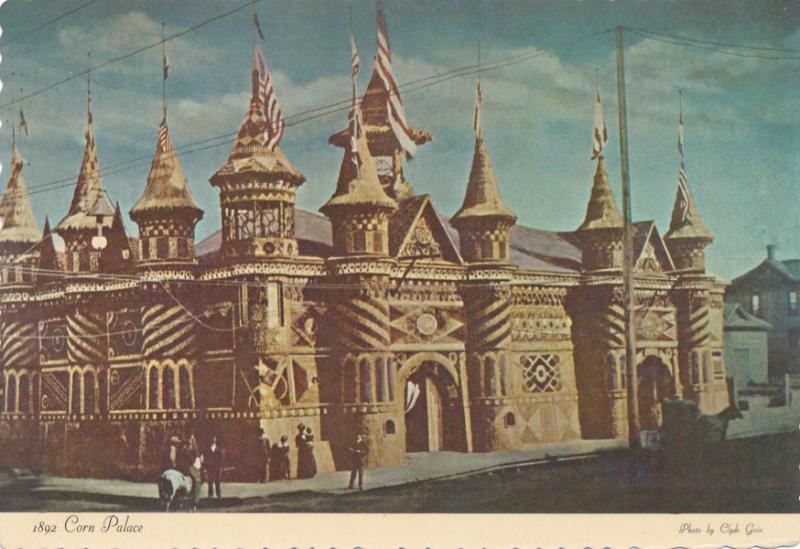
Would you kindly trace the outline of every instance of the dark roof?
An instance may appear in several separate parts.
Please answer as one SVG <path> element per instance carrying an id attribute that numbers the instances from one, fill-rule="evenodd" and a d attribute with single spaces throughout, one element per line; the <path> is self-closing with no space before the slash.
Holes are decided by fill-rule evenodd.
<path id="1" fill-rule="evenodd" d="M 771 324 L 759 318 L 744 310 L 739 303 L 724 303 L 724 330 L 756 330 L 765 331 L 771 329 Z"/>
<path id="2" fill-rule="evenodd" d="M 754 268 L 733 279 L 732 283 L 734 284 L 746 279 L 755 273 L 768 269 L 776 271 L 790 282 L 800 282 L 800 259 L 782 260 L 770 259 L 766 259 Z"/>
<path id="3" fill-rule="evenodd" d="M 563 233 L 547 231 L 517 225 L 511 228 L 511 260 L 521 268 L 534 271 L 567 274 L 580 272 L 582 256 L 577 240 L 573 233 Z M 300 254 L 326 258 L 332 254 L 332 235 L 330 221 L 324 217 L 301 209 L 295 209 L 295 228 Z M 198 257 L 206 256 L 205 260 L 211 260 L 221 246 L 221 231 L 217 231 L 197 244 L 196 250 Z M 458 234 L 446 218 L 441 219 L 450 238 L 458 250 Z M 411 220 L 405 224 L 410 228 Z M 415 201 L 421 197 L 413 197 Z M 412 206 L 415 202 L 407 202 Z"/>

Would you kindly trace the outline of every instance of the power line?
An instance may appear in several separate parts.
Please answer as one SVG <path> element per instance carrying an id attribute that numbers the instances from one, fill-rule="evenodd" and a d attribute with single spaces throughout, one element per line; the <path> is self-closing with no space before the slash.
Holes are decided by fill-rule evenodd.
<path id="1" fill-rule="evenodd" d="M 800 49 L 769 47 L 727 43 L 696 39 L 683 36 L 667 34 L 634 27 L 625 27 L 626 30 L 649 34 L 682 41 L 703 44 L 712 45 L 730 48 L 749 49 L 767 51 L 789 53 L 800 53 Z"/>
<path id="2" fill-rule="evenodd" d="M 408 94 L 454 79 L 477 73 L 478 71 L 489 72 L 522 63 L 545 54 L 548 50 L 539 50 L 532 52 L 510 56 L 488 64 L 469 65 L 427 77 L 416 79 L 400 85 L 399 89 Z M 348 99 L 309 109 L 287 116 L 286 127 L 297 126 L 310 121 L 349 110 L 352 97 Z M 174 148 L 184 156 L 233 143 L 236 139 L 225 139 L 237 135 L 237 131 L 187 143 Z M 74 175 L 60 179 L 30 186 L 28 192 L 29 196 L 74 186 Z M 152 155 L 146 155 L 123 161 L 110 165 L 102 171 L 98 171 L 97 175 L 112 175 L 138 167 L 139 161 L 152 161 Z M 553 47 L 571 46 L 584 40 L 610 32 L 611 28 L 601 31 L 582 35 L 572 40 L 557 44 Z M 194 146 L 216 141 L 221 139 L 225 140 L 200 147 L 190 148 Z"/>
<path id="3" fill-rule="evenodd" d="M 0 48 L 4 48 L 10 44 L 30 35 L 77 12 L 97 2 L 99 0 L 90 0 L 80 5 L 49 20 L 44 22 L 5 41 L 0 44 Z"/>
<path id="4" fill-rule="evenodd" d="M 744 58 L 755 58 L 767 60 L 800 60 L 800 55 L 767 55 L 763 54 L 738 52 L 722 49 L 718 47 L 704 45 L 680 39 L 662 38 L 651 34 L 626 27 L 626 29 L 633 33 L 648 39 L 680 46 L 689 47 L 703 50 L 716 52 L 732 56 Z"/>
<path id="5" fill-rule="evenodd" d="M 29 94 L 22 96 L 4 104 L 0 105 L 0 109 L 2 109 L 33 97 L 37 96 L 72 80 L 82 77 L 91 72 L 134 56 L 144 51 L 161 46 L 163 42 L 167 42 L 187 34 L 204 26 L 233 14 L 263 0 L 251 0 L 230 10 L 196 24 L 184 30 L 142 47 L 121 56 L 108 60 L 78 73 L 72 75 Z"/>

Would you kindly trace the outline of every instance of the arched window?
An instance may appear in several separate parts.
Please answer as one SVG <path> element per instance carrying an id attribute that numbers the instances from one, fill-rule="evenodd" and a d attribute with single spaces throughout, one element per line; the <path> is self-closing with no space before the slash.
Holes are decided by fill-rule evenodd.
<path id="1" fill-rule="evenodd" d="M 377 358 L 375 362 L 375 367 L 376 393 L 378 402 L 386 402 L 386 372 L 384 358 Z"/>
<path id="2" fill-rule="evenodd" d="M 6 412 L 16 412 L 16 393 L 17 381 L 16 376 L 9 375 L 7 379 L 8 379 L 7 390 L 7 403 Z"/>
<path id="3" fill-rule="evenodd" d="M 84 374 L 84 413 L 89 414 L 94 414 L 96 406 L 95 380 L 95 376 L 93 372 L 89 371 Z"/>
<path id="4" fill-rule="evenodd" d="M 81 384 L 80 382 L 81 378 L 78 372 L 73 372 L 71 378 L 72 396 L 71 400 L 70 413 L 74 415 L 80 414 L 81 412 L 80 401 L 81 403 Z"/>
<path id="5" fill-rule="evenodd" d="M 390 419 L 385 422 L 384 429 L 384 431 L 386 435 L 392 435 L 396 434 L 396 426 L 394 421 Z"/>
<path id="6" fill-rule="evenodd" d="M 156 410 L 161 408 L 160 398 L 159 375 L 158 369 L 155 367 L 151 367 L 149 374 L 149 409 Z"/>
<path id="7" fill-rule="evenodd" d="M 370 362 L 365 358 L 360 361 L 359 368 L 360 372 L 360 402 L 372 402 L 372 379 L 370 369 Z"/>
<path id="8" fill-rule="evenodd" d="M 191 378 L 191 373 L 187 365 L 182 365 L 179 370 L 180 382 L 180 408 L 188 409 L 194 407 L 193 404 Z"/>
<path id="9" fill-rule="evenodd" d="M 169 237 L 157 237 L 156 242 L 156 251 L 158 259 L 166 259 L 170 257 L 170 252 Z"/>
<path id="10" fill-rule="evenodd" d="M 348 359 L 345 363 L 344 374 L 342 382 L 343 386 L 342 397 L 344 402 L 347 402 L 351 403 L 356 401 L 356 391 L 355 389 L 357 381 L 354 361 L 352 359 Z"/>
<path id="11" fill-rule="evenodd" d="M 510 428 L 514 426 L 515 424 L 515 417 L 513 413 L 509 412 L 505 415 L 504 420 L 504 424 L 506 428 Z"/>
<path id="12" fill-rule="evenodd" d="M 615 390 L 618 389 L 618 384 L 617 365 L 616 360 L 613 354 L 609 353 L 607 357 L 607 367 L 608 385 L 611 390 Z"/>
<path id="13" fill-rule="evenodd" d="M 167 365 L 163 370 L 162 396 L 163 400 L 163 409 L 172 409 L 176 408 L 175 376 L 174 370 Z"/>
<path id="14" fill-rule="evenodd" d="M 19 396 L 19 412 L 24 413 L 30 413 L 30 390 L 29 375 L 23 374 L 18 377 L 17 381 Z"/>
<path id="15" fill-rule="evenodd" d="M 102 369 L 98 374 L 98 409 L 101 414 L 107 412 L 108 392 L 108 388 L 107 384 L 108 378 L 108 374 L 107 369 Z"/>
<path id="16" fill-rule="evenodd" d="M 709 383 L 711 380 L 711 375 L 709 367 L 710 367 L 709 360 L 709 351 L 704 351 L 702 355 L 702 363 L 703 379 L 703 383 Z"/>
<path id="17" fill-rule="evenodd" d="M 627 370 L 626 357 L 624 353 L 620 355 L 619 364 L 619 370 L 620 388 L 625 389 L 627 385 Z"/>
<path id="18" fill-rule="evenodd" d="M 141 248 L 141 258 L 144 260 L 149 259 L 150 254 L 149 239 L 147 238 L 141 238 L 140 242 Z"/>
<path id="19" fill-rule="evenodd" d="M 392 358 L 388 358 L 386 362 L 388 393 L 388 401 L 393 402 L 395 398 L 395 378 L 396 374 L 395 369 L 395 364 Z"/>
<path id="20" fill-rule="evenodd" d="M 498 359 L 499 365 L 499 386 L 501 395 L 508 395 L 507 378 L 506 358 L 504 354 L 500 354 Z"/>
<path id="21" fill-rule="evenodd" d="M 483 366 L 484 396 L 493 396 L 497 394 L 497 389 L 495 367 L 495 359 L 491 356 L 485 356 Z"/>
<path id="22" fill-rule="evenodd" d="M 691 356 L 691 383 L 696 384 L 701 383 L 700 376 L 699 357 L 698 352 L 694 351 Z"/>

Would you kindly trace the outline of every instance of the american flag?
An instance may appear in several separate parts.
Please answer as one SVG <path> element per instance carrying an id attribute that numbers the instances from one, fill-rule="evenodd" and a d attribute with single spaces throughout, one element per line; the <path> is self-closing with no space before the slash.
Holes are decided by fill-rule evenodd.
<path id="1" fill-rule="evenodd" d="M 407 122 L 403 103 L 399 93 L 399 89 L 393 76 L 391 61 L 391 55 L 386 27 L 385 18 L 382 5 L 378 2 L 377 11 L 377 40 L 376 69 L 377 73 L 381 79 L 387 92 L 387 109 L 388 117 L 391 128 L 402 148 L 410 158 L 414 155 L 417 147 L 413 139 Z"/>
<path id="2" fill-rule="evenodd" d="M 360 58 L 352 32 L 350 38 L 351 51 L 352 59 L 352 76 L 354 79 L 359 72 L 360 68 Z"/>
<path id="3" fill-rule="evenodd" d="M 482 139 L 482 121 L 481 117 L 482 103 L 482 95 L 481 91 L 480 80 L 478 80 L 476 86 L 476 91 L 474 108 L 473 121 L 473 128 L 477 139 Z"/>
<path id="4" fill-rule="evenodd" d="M 164 152 L 164 153 L 169 151 L 169 143 L 167 123 L 166 116 L 162 120 L 159 127 L 158 140 L 158 148 L 159 152 Z"/>
<path id="5" fill-rule="evenodd" d="M 678 140 L 677 145 L 680 158 L 679 178 L 678 191 L 679 196 L 678 201 L 678 207 L 680 214 L 680 220 L 683 222 L 687 221 L 688 215 L 689 197 L 688 182 L 686 174 L 684 152 L 684 129 L 681 112 L 679 117 L 678 134 Z"/>
<path id="6" fill-rule="evenodd" d="M 604 146 L 608 139 L 601 99 L 599 85 L 596 87 L 596 95 L 594 115 L 593 140 L 591 160 L 602 158 Z"/>
<path id="7" fill-rule="evenodd" d="M 266 126 L 264 130 L 267 149 L 271 151 L 278 145 L 284 133 L 285 125 L 284 116 L 273 87 L 271 77 L 260 49 L 256 47 L 254 55 L 253 74 L 253 88 L 263 107 L 266 118 Z"/>

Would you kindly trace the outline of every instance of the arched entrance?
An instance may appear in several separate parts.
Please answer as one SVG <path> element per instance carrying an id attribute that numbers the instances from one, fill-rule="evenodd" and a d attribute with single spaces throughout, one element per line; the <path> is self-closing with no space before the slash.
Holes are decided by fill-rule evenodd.
<path id="1" fill-rule="evenodd" d="M 404 383 L 404 388 L 406 448 L 406 452 L 432 452 L 444 450 L 461 451 L 464 446 L 464 434 L 463 409 L 457 384 L 446 367 L 434 361 L 425 361 L 408 376 Z"/>
<path id="2" fill-rule="evenodd" d="M 657 356 L 649 355 L 638 365 L 638 397 L 640 426 L 642 430 L 656 430 L 662 425 L 662 400 L 674 396 L 675 392 L 674 382 L 668 366 Z"/>

